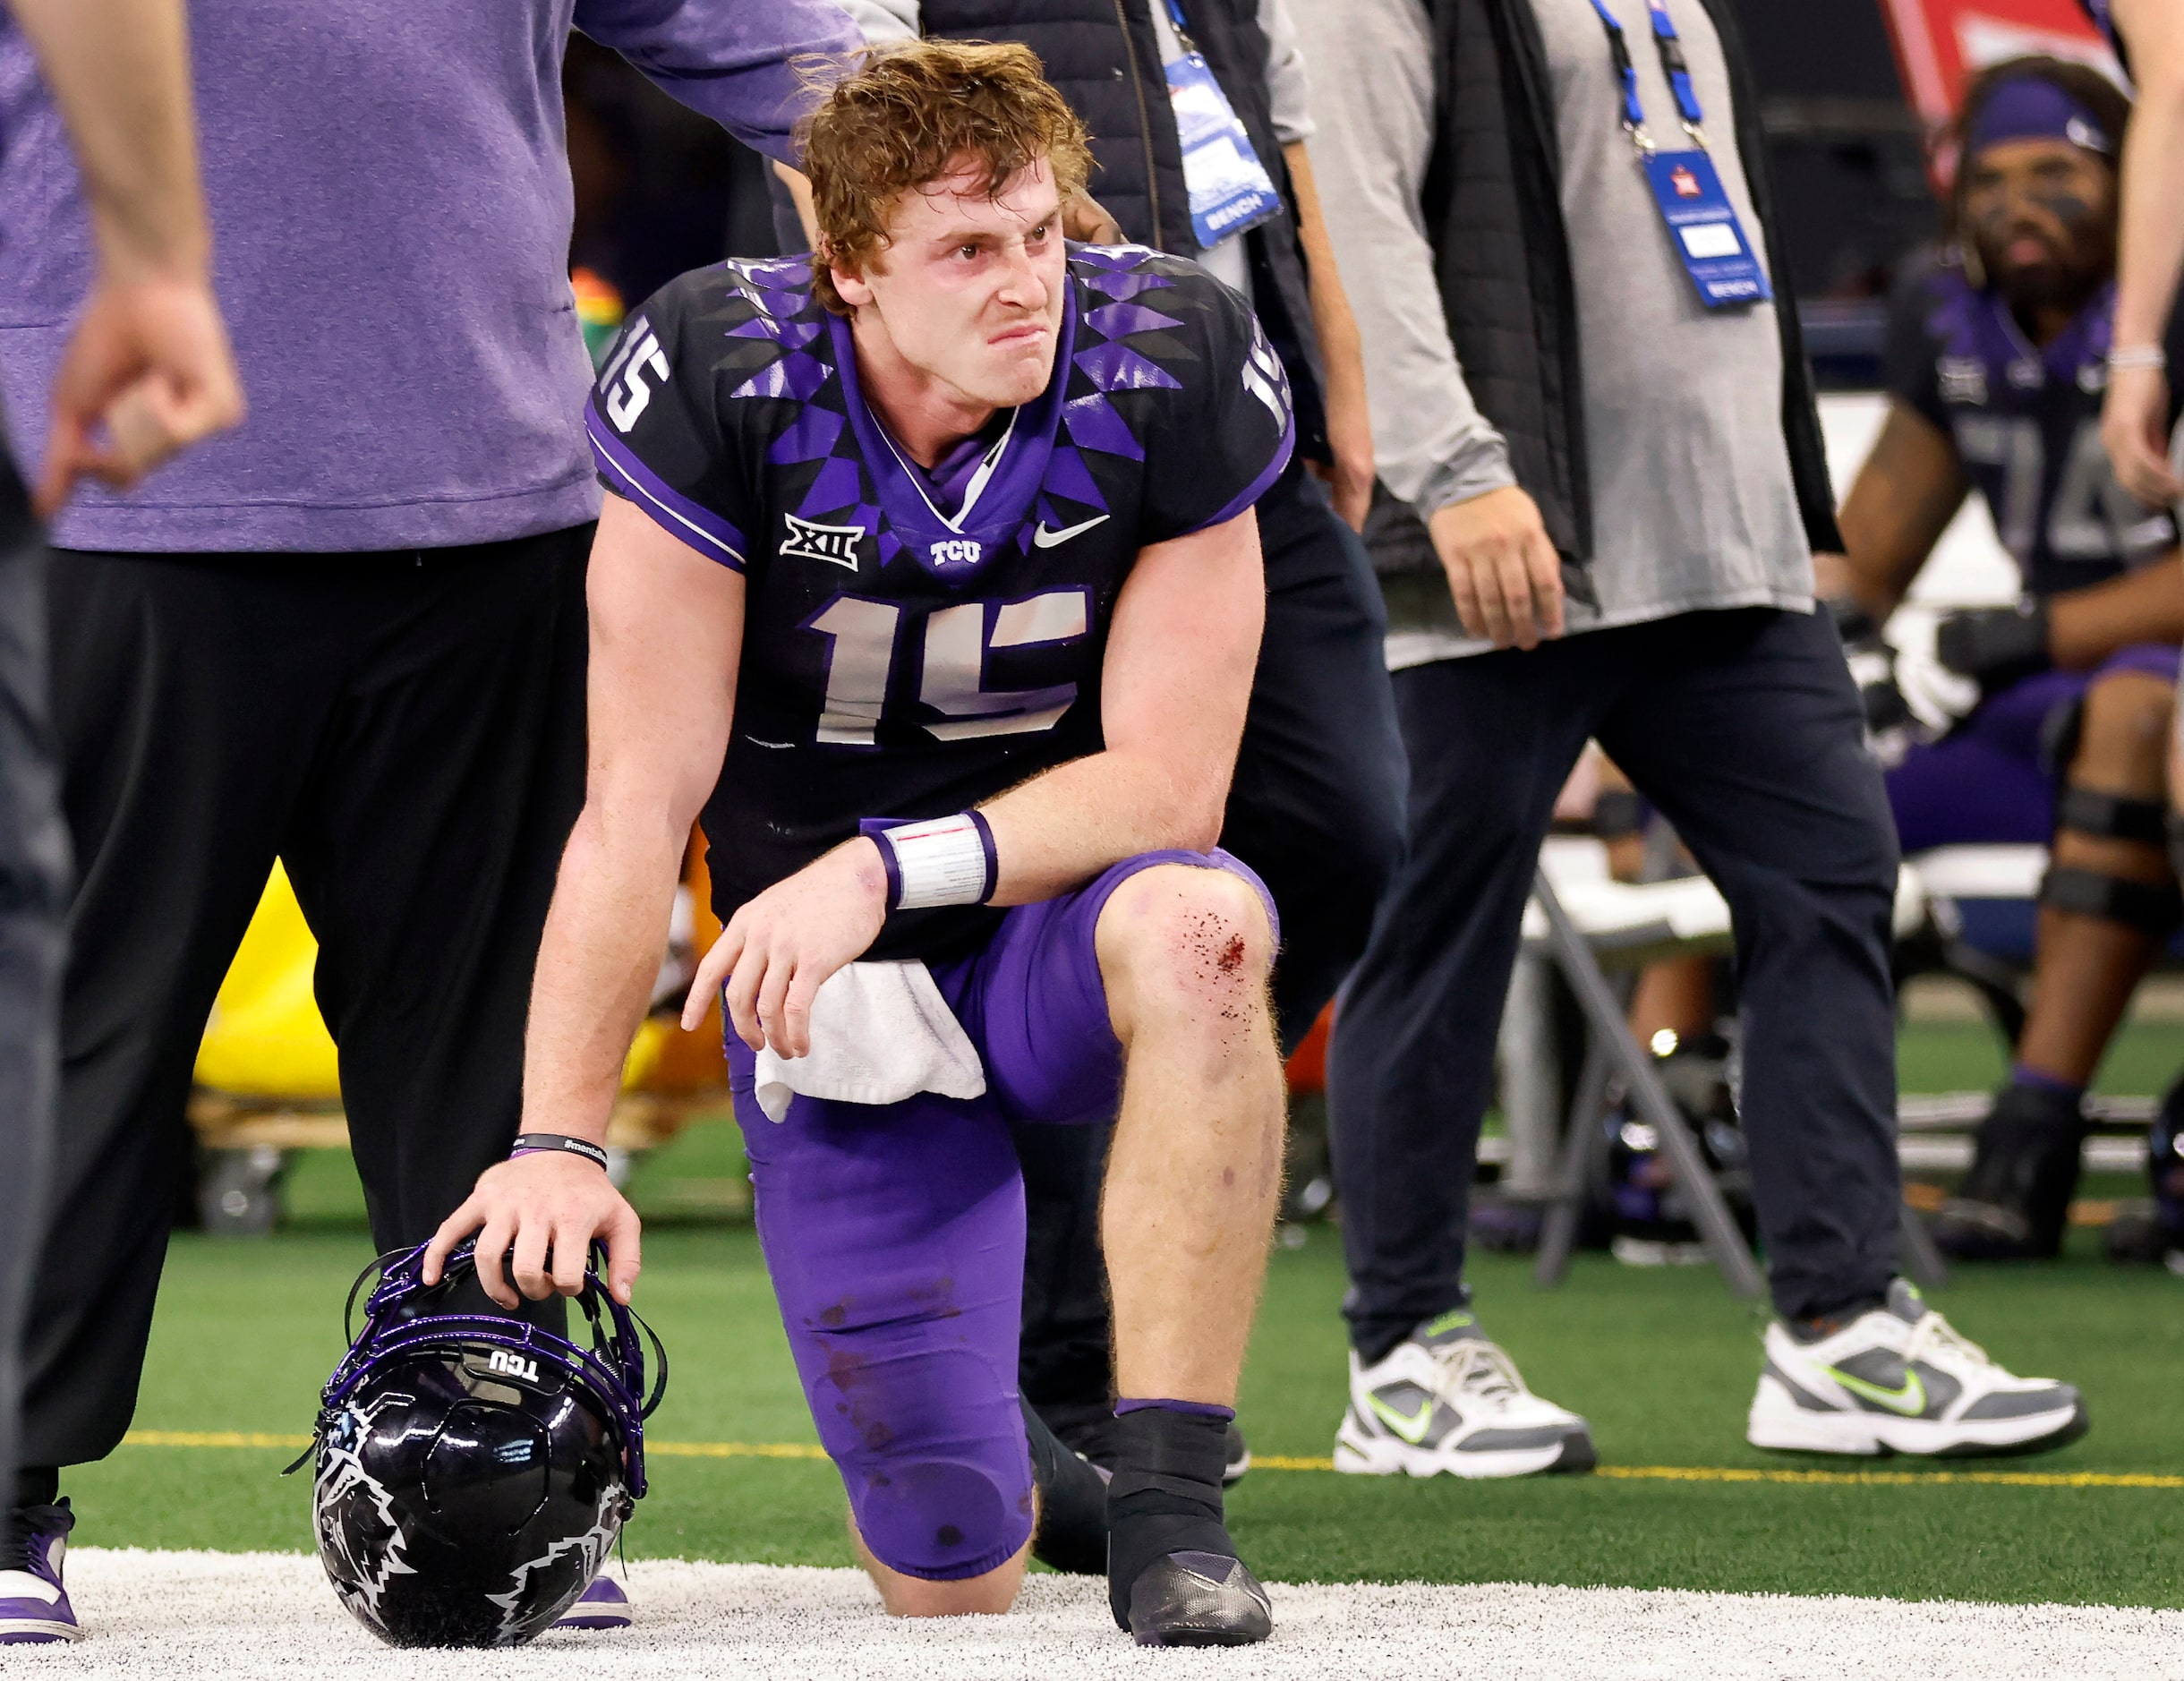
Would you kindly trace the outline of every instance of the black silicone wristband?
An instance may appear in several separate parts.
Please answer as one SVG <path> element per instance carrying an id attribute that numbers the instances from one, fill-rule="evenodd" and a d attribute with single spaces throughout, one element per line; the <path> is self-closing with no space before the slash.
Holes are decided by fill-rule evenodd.
<path id="1" fill-rule="evenodd" d="M 609 1156 L 606 1149 L 587 1140 L 565 1135 L 542 1134 L 518 1135 L 511 1148 L 511 1157 L 529 1153 L 556 1151 L 577 1155 L 592 1162 L 603 1170 L 609 1166 Z"/>

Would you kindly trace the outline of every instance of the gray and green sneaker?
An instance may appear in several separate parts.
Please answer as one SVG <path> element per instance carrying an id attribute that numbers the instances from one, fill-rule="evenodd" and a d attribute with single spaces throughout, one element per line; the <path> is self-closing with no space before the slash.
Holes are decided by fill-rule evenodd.
<path id="1" fill-rule="evenodd" d="M 1338 1432 L 1333 1461 L 1336 1471 L 1361 1474 L 1496 1478 L 1591 1470 L 1597 1462 L 1586 1420 L 1531 1394 L 1506 1353 L 1486 1336 L 1472 1312 L 1459 1309 L 1426 1322 L 1386 1357 L 1369 1367 L 1350 1354 L 1350 1403 Z"/>
<path id="2" fill-rule="evenodd" d="M 2018 1378 L 1956 1331 L 1900 1278 L 1890 1284 L 1885 1302 L 1825 1337 L 1802 1342 L 1779 1321 L 1770 1326 L 1764 1339 L 1765 1362 L 1748 1418 L 1747 1440 L 1762 1448 L 1847 1455 L 1979 1455 L 2046 1451 L 2076 1439 L 2088 1429 L 2086 1404 L 2074 1387 L 2051 1379 Z"/>

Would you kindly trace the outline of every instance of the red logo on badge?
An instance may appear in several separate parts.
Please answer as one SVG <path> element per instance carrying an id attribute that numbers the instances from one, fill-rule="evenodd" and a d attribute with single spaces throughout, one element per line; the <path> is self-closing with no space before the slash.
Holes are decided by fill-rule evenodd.
<path id="1" fill-rule="evenodd" d="M 1678 166 L 1671 172 L 1670 182 L 1677 196 L 1685 198 L 1695 198 L 1701 196 L 1702 190 L 1699 182 L 1687 167 Z"/>

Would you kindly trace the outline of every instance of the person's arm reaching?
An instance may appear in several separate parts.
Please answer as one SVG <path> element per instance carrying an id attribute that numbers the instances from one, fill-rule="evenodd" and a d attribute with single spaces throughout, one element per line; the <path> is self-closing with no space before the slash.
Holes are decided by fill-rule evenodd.
<path id="1" fill-rule="evenodd" d="M 766 4 L 718 4 L 713 0 L 576 0 L 574 24 L 583 33 L 621 55 L 672 98 L 715 121 L 745 143 L 779 162 L 796 158 L 795 124 L 814 105 L 824 83 L 845 70 L 860 40 L 848 13 L 831 0 L 767 0 Z"/>
<path id="2" fill-rule="evenodd" d="M 98 261 L 95 285 L 55 380 L 51 428 L 36 499 L 39 514 L 50 517 L 82 477 L 125 487 L 178 449 L 240 422 L 244 405 L 209 280 L 210 242 L 196 162 L 184 18 L 178 0 L 9 0 L 55 98 L 74 149 L 90 207 Z"/>
<path id="3" fill-rule="evenodd" d="M 2112 368 L 2103 405 L 2103 435 L 2120 483 L 2151 506 L 2184 500 L 2184 485 L 2169 464 L 2168 407 L 2171 385 L 2180 371 L 2160 367 L 2150 353 L 2163 346 L 2184 268 L 2184 6 L 2176 0 L 2111 0 L 2111 17 L 2129 49 L 2137 97 L 2122 149 L 2118 282 L 2113 340 L 2124 365 Z"/>
<path id="4" fill-rule="evenodd" d="M 1340 277 L 1333 243 L 1328 236 L 1306 144 L 1299 141 L 1284 146 L 1284 155 L 1300 213 L 1299 232 L 1309 268 L 1311 311 L 1324 369 L 1327 430 L 1333 457 L 1329 488 L 1336 511 L 1353 529 L 1361 530 L 1370 504 L 1375 476 L 1374 448 L 1361 336 Z"/>
<path id="5" fill-rule="evenodd" d="M 585 802 L 565 850 L 538 957 L 526 1033 L 522 1130 L 603 1142 L 628 1047 L 644 1015 L 665 941 L 680 866 L 693 822 L 717 781 L 727 747 L 742 638 L 744 576 L 693 550 L 619 495 L 606 497 L 589 566 L 588 767 Z M 609 1289 L 627 1303 L 639 1267 L 638 1218 L 599 1166 L 558 1150 L 526 1155 L 492 1167 L 433 1237 L 424 1267 L 426 1284 L 437 1283 L 448 1250 L 476 1231 L 479 1279 L 493 1300 L 513 1309 L 517 1296 L 502 1276 L 500 1258 L 513 1248 L 516 1289 L 534 1299 L 580 1289 L 590 1241 L 601 1236 L 609 1245 Z"/>
<path id="6" fill-rule="evenodd" d="M 982 806 L 1000 865 L 994 904 L 1030 903 L 1074 888 L 1120 859 L 1153 849 L 1210 848 L 1217 837 L 1250 694 L 1264 615 L 1264 576 L 1254 514 L 1249 510 L 1217 525 L 1144 549 L 1117 601 L 1103 659 L 1102 751 L 1056 767 Z M 685 1008 L 685 1027 L 693 1026 L 725 981 L 729 1018 L 746 1044 L 792 1057 L 808 1051 L 810 1003 L 825 978 L 868 948 L 884 919 L 887 885 L 877 844 L 863 837 L 839 847 L 740 908 L 701 964 Z"/>

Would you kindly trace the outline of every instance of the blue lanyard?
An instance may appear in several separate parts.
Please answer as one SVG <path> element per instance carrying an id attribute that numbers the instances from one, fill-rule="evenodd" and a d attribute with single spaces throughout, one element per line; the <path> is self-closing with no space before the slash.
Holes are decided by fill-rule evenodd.
<path id="1" fill-rule="evenodd" d="M 1189 33 L 1184 13 L 1179 0 L 1166 0 L 1166 6 L 1180 42 L 1186 53 L 1197 50 Z"/>
<path id="2" fill-rule="evenodd" d="M 1701 150 L 1705 148 L 1702 112 L 1676 31 L 1662 0 L 1647 0 L 1652 35 L 1665 76 L 1669 81 L 1684 129 Z M 1636 73 L 1622 27 L 1602 0 L 1591 0 L 1608 34 L 1615 71 L 1621 88 L 1624 114 L 1623 125 L 1642 155 L 1651 155 L 1657 149 L 1646 127 L 1642 106 L 1638 94 Z"/>

